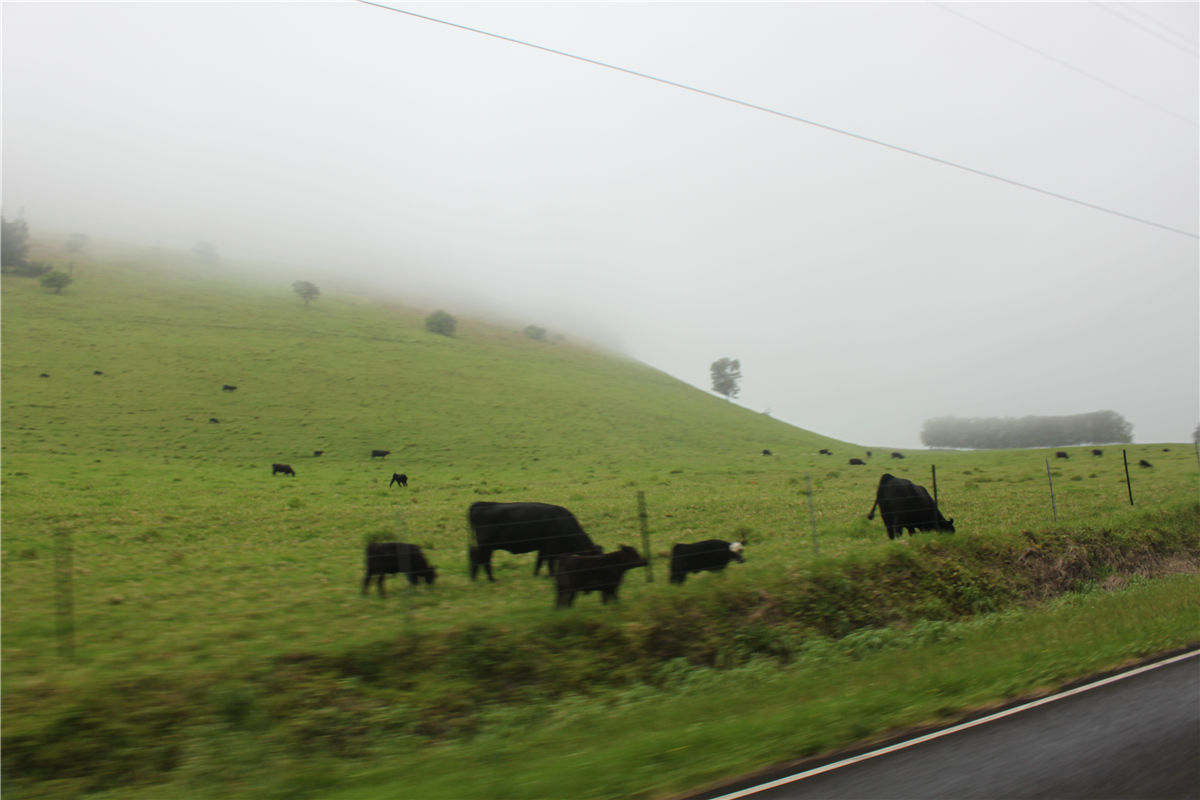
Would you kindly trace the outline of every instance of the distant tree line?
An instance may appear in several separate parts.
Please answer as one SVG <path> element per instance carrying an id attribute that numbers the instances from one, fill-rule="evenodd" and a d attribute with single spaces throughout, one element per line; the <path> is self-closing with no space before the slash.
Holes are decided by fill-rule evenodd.
<path id="1" fill-rule="evenodd" d="M 1109 410 L 1074 415 L 980 418 L 939 417 L 926 420 L 919 436 L 927 447 L 969 449 L 1002 449 L 1131 442 L 1133 426 L 1119 414 Z"/>

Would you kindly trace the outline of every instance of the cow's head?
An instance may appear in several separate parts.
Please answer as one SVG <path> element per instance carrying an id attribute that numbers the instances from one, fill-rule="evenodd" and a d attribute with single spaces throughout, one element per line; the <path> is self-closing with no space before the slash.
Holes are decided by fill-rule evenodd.
<path id="1" fill-rule="evenodd" d="M 742 553 L 745 545 L 744 541 L 740 541 L 731 543 L 729 548 L 733 559 L 739 562 L 745 562 Z"/>
<path id="2" fill-rule="evenodd" d="M 625 569 L 637 567 L 647 566 L 646 560 L 640 556 L 638 552 L 634 547 L 626 545 L 620 545 L 618 552 L 621 554 L 621 564 Z"/>
<path id="3" fill-rule="evenodd" d="M 938 528 L 941 531 L 953 533 L 955 532 L 954 522 L 953 518 L 947 520 L 943 518 L 940 522 Z"/>

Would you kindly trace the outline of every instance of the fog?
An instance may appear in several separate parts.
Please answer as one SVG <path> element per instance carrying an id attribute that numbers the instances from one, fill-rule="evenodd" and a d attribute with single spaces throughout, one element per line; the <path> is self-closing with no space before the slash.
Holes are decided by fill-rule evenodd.
<path id="1" fill-rule="evenodd" d="M 1197 4 L 514 3 L 393 5 L 408 11 L 617 66 L 641 76 L 367 4 L 350 1 L 317 3 L 3 3 L 3 206 L 5 217 L 24 216 L 33 234 L 50 230 L 186 249 L 210 241 L 226 259 L 290 265 L 278 277 L 370 291 L 455 314 L 487 314 L 602 343 L 708 391 L 713 360 L 739 358 L 743 376 L 737 402 L 799 426 L 870 446 L 916 447 L 927 417 L 1073 414 L 1111 408 L 1131 421 L 1137 442 L 1188 441 L 1200 417 L 1200 303 Z"/>

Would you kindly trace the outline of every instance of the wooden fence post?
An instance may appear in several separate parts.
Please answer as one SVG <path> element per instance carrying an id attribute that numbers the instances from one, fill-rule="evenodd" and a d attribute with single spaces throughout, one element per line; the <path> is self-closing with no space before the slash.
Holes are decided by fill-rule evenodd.
<path id="1" fill-rule="evenodd" d="M 1057 519 L 1056 503 L 1051 472 L 1050 463 L 1047 458 L 1045 461 L 1051 497 L 1053 518 L 1056 523 Z"/>
<path id="2" fill-rule="evenodd" d="M 814 552 L 814 557 L 819 556 L 819 548 L 815 516 L 811 478 L 811 474 L 806 472 L 806 491 L 810 516 L 810 523 L 811 527 Z"/>
<path id="3" fill-rule="evenodd" d="M 646 570 L 646 583 L 653 582 L 652 558 L 648 528 L 648 517 L 645 502 L 645 492 L 639 490 L 637 494 L 638 512 L 639 522 L 643 546 L 644 557 L 647 563 Z"/>
<path id="4" fill-rule="evenodd" d="M 1128 464 L 1127 451 L 1122 449 L 1125 474 L 1127 484 L 1127 488 L 1130 505 L 1134 505 L 1134 501 L 1132 493 L 1131 483 Z"/>

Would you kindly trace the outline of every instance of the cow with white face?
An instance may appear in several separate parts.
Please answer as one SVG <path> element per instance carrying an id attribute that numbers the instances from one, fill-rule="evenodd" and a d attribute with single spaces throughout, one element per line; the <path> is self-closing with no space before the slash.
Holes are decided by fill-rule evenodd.
<path id="1" fill-rule="evenodd" d="M 683 584 L 689 573 L 705 571 L 719 571 L 725 569 L 731 561 L 743 562 L 744 541 L 731 542 L 718 539 L 711 539 L 693 543 L 677 543 L 672 550 L 670 564 L 670 583 L 675 584 Z"/>

